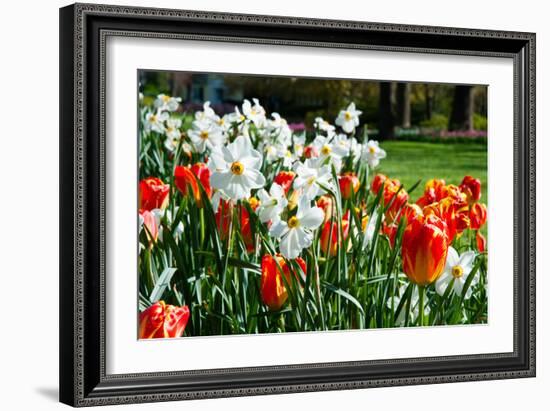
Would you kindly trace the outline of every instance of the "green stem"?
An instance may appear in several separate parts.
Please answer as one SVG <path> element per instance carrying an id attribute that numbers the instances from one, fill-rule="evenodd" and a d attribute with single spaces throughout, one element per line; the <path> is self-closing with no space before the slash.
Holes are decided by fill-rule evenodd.
<path id="1" fill-rule="evenodd" d="M 423 286 L 418 285 L 419 295 L 419 325 L 423 327 L 424 321 L 424 296 L 425 292 L 424 291 L 425 287 Z"/>

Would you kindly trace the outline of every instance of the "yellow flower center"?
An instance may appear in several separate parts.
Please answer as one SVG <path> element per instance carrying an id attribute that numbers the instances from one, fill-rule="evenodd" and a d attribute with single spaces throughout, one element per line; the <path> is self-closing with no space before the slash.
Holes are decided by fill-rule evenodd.
<path id="1" fill-rule="evenodd" d="M 451 272 L 454 278 L 459 278 L 463 276 L 463 268 L 459 265 L 455 265 L 454 267 L 453 265 Z"/>
<path id="2" fill-rule="evenodd" d="M 225 120 L 222 118 L 221 118 L 218 120 L 218 124 L 221 126 L 225 124 Z"/>
<path id="3" fill-rule="evenodd" d="M 242 175 L 244 171 L 244 166 L 242 163 L 238 162 L 233 162 L 230 169 L 233 174 L 238 175 Z"/>
<path id="4" fill-rule="evenodd" d="M 326 156 L 330 154 L 332 150 L 330 146 L 328 145 L 324 145 L 321 150 L 321 153 Z"/>
<path id="5" fill-rule="evenodd" d="M 300 223 L 297 217 L 295 215 L 288 220 L 288 224 L 287 222 L 289 228 L 294 228 L 298 227 Z"/>
<path id="6" fill-rule="evenodd" d="M 346 121 L 350 121 L 352 118 L 352 116 L 350 112 L 348 111 L 346 111 L 344 115 Z"/>
<path id="7" fill-rule="evenodd" d="M 371 146 L 370 148 L 369 146 L 369 151 L 371 154 L 375 154 L 376 150 L 376 148 Z"/>
<path id="8" fill-rule="evenodd" d="M 292 155 L 292 154 L 288 149 L 285 154 L 286 156 L 286 157 L 290 158 Z"/>
<path id="9" fill-rule="evenodd" d="M 200 137 L 204 140 L 208 139 L 209 135 L 209 132 L 205 130 L 204 130 L 200 132 Z"/>
<path id="10" fill-rule="evenodd" d="M 307 183 L 309 186 L 313 185 L 316 180 L 317 179 L 313 176 L 312 175 L 309 179 L 308 177 Z"/>
<path id="11" fill-rule="evenodd" d="M 240 121 L 244 121 L 245 120 L 245 116 L 244 115 L 240 115 L 240 119 L 239 117 Z"/>
<path id="12" fill-rule="evenodd" d="M 165 94 L 162 98 L 163 102 L 167 103 L 170 99 L 170 97 L 166 95 Z"/>
<path id="13" fill-rule="evenodd" d="M 157 120 L 157 116 L 153 114 L 153 116 L 152 114 L 149 121 L 152 123 L 156 122 Z"/>

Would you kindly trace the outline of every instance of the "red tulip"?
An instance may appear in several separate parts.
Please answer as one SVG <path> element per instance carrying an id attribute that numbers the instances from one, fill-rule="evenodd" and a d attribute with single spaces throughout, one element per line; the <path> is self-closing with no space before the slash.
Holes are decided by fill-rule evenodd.
<path id="1" fill-rule="evenodd" d="M 167 207 L 170 188 L 169 184 L 164 184 L 159 178 L 153 177 L 149 177 L 140 181 L 139 186 L 139 209 L 150 211 L 157 208 L 162 209 Z"/>
<path id="2" fill-rule="evenodd" d="M 338 248 L 342 246 L 343 242 L 347 239 L 349 232 L 349 222 L 350 214 L 349 209 L 344 216 L 341 223 L 342 227 L 343 236 L 343 240 L 341 239 L 339 231 L 337 222 L 327 221 L 324 225 L 321 234 L 320 243 L 321 249 L 324 254 L 330 254 L 332 257 L 337 255 Z"/>
<path id="3" fill-rule="evenodd" d="M 186 196 L 191 192 L 195 199 L 199 207 L 202 207 L 202 202 L 201 195 L 197 180 L 199 180 L 207 196 L 210 198 L 212 194 L 212 190 L 210 184 L 210 171 L 204 163 L 196 163 L 190 167 L 182 166 L 176 166 L 174 173 L 174 181 L 176 186 L 181 193 Z"/>
<path id="4" fill-rule="evenodd" d="M 386 184 L 384 187 L 383 200 L 386 207 L 389 205 L 389 207 L 386 211 L 386 217 L 391 221 L 396 221 L 402 208 L 406 205 L 409 198 L 408 194 L 402 187 L 400 190 L 400 185 L 394 184 L 393 182 L 390 184 Z"/>
<path id="5" fill-rule="evenodd" d="M 403 269 L 405 273 L 411 281 L 419 285 L 424 286 L 433 283 L 441 274 L 445 266 L 449 242 L 447 237 L 445 223 L 441 219 L 434 215 L 425 217 L 421 216 L 411 221 L 404 231 L 402 242 L 402 247 Z"/>
<path id="6" fill-rule="evenodd" d="M 240 226 L 239 230 L 245 243 L 246 249 L 248 253 L 252 253 L 255 248 L 255 243 L 252 231 L 250 216 L 249 211 L 243 206 L 239 207 Z"/>
<path id="7" fill-rule="evenodd" d="M 471 205 L 476 202 L 481 198 L 481 184 L 480 180 L 475 178 L 471 176 L 465 176 L 459 188 L 465 195 L 466 193 L 466 198 L 467 202 Z"/>
<path id="8" fill-rule="evenodd" d="M 176 338 L 182 336 L 188 321 L 190 313 L 187 306 L 178 307 L 172 305 L 168 305 L 163 301 L 158 301 L 139 314 L 139 339 L 162 338 Z"/>
<path id="9" fill-rule="evenodd" d="M 388 180 L 388 182 L 390 181 L 387 176 L 386 176 L 382 174 L 376 174 L 373 179 L 371 185 L 371 190 L 374 194 L 378 194 L 378 193 L 383 185 L 385 185 Z"/>
<path id="10" fill-rule="evenodd" d="M 286 195 L 288 192 L 292 186 L 292 184 L 296 174 L 294 172 L 290 171 L 280 171 L 275 177 L 273 181 L 278 184 L 284 189 Z"/>
<path id="11" fill-rule="evenodd" d="M 469 215 L 470 223 L 470 227 L 474 230 L 478 230 L 486 223 L 487 219 L 487 209 L 485 204 L 480 203 L 476 203 L 471 206 Z"/>
<path id="12" fill-rule="evenodd" d="M 422 210 L 417 204 L 407 203 L 401 210 L 400 214 L 400 218 L 405 218 L 406 220 L 406 224 L 407 224 L 415 218 L 422 215 L 423 214 Z"/>
<path id="13" fill-rule="evenodd" d="M 395 224 L 389 224 L 383 223 L 382 226 L 382 233 L 386 235 L 390 241 L 390 244 L 392 248 L 395 246 L 395 241 L 398 228 L 399 227 Z"/>
<path id="14" fill-rule="evenodd" d="M 260 292 L 262 301 L 272 311 L 278 311 L 284 304 L 288 297 L 287 290 L 279 268 L 276 263 L 278 263 L 283 273 L 288 284 L 292 284 L 291 273 L 297 278 L 297 274 L 292 267 L 287 264 L 285 259 L 279 255 L 274 257 L 267 254 L 262 257 L 261 268 L 262 269 Z M 306 271 L 306 266 L 305 261 L 301 258 L 295 259 L 305 275 Z"/>
<path id="15" fill-rule="evenodd" d="M 360 182 L 358 178 L 354 173 L 349 172 L 345 173 L 338 178 L 340 189 L 341 195 L 343 199 L 348 199 L 352 198 L 352 192 L 354 195 L 358 191 L 360 186 Z"/>

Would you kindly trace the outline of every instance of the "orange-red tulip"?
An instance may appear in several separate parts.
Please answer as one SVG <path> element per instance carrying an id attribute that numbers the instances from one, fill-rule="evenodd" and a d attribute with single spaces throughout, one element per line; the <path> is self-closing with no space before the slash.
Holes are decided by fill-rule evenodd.
<path id="1" fill-rule="evenodd" d="M 291 187 L 294 180 L 296 174 L 292 171 L 280 171 L 275 177 L 273 181 L 278 184 L 284 189 L 285 193 L 286 194 L 287 194 Z"/>
<path id="2" fill-rule="evenodd" d="M 331 196 L 327 195 L 322 195 L 317 199 L 316 204 L 317 206 L 323 210 L 325 218 L 324 219 L 325 222 L 331 219 L 332 217 L 334 206 L 333 198 Z"/>
<path id="3" fill-rule="evenodd" d="M 250 215 L 248 211 L 243 205 L 239 207 L 240 226 L 239 230 L 245 243 L 246 249 L 248 253 L 252 253 L 255 248 L 255 244 L 251 224 Z"/>
<path id="4" fill-rule="evenodd" d="M 406 224 L 411 221 L 415 218 L 423 214 L 422 209 L 416 204 L 411 203 L 407 203 L 401 210 L 400 214 L 400 218 L 405 218 L 406 220 Z"/>
<path id="5" fill-rule="evenodd" d="M 204 163 L 196 163 L 190 167 L 182 166 L 176 166 L 174 173 L 174 181 L 176 186 L 183 195 L 185 196 L 190 193 L 194 196 L 195 200 L 199 206 L 202 206 L 202 202 L 201 195 L 198 184 L 199 180 L 206 194 L 210 199 L 212 192 L 210 184 L 210 171 Z"/>
<path id="6" fill-rule="evenodd" d="M 487 209 L 485 204 L 480 203 L 476 203 L 471 206 L 469 215 L 470 223 L 470 227 L 474 230 L 478 230 L 486 223 L 487 219 Z"/>
<path id="7" fill-rule="evenodd" d="M 438 217 L 445 222 L 448 240 L 451 244 L 456 236 L 457 232 L 461 232 L 461 229 L 466 221 L 459 216 L 463 213 L 467 213 L 468 208 L 466 203 L 457 201 L 450 197 L 447 197 L 424 208 L 423 212 L 425 216 L 434 215 Z"/>
<path id="8" fill-rule="evenodd" d="M 162 338 L 176 338 L 182 336 L 188 321 L 190 313 L 187 306 L 178 307 L 172 305 L 168 305 L 163 301 L 158 301 L 139 314 L 139 339 Z"/>
<path id="9" fill-rule="evenodd" d="M 466 195 L 466 199 L 470 205 L 478 201 L 481 197 L 481 184 L 480 180 L 471 176 L 465 176 L 459 188 Z"/>
<path id="10" fill-rule="evenodd" d="M 342 227 L 343 236 L 344 240 L 342 241 L 339 231 L 337 222 L 327 221 L 324 225 L 321 234 L 320 243 L 321 249 L 324 254 L 329 254 L 336 257 L 338 249 L 348 237 L 349 231 L 349 222 L 350 214 L 349 209 L 344 216 L 341 223 Z"/>
<path id="11" fill-rule="evenodd" d="M 349 172 L 345 173 L 338 178 L 340 189 L 341 195 L 343 199 L 348 199 L 352 198 L 352 194 L 356 194 L 360 186 L 360 182 L 358 178 L 354 173 Z"/>
<path id="12" fill-rule="evenodd" d="M 229 235 L 229 229 L 231 224 L 233 205 L 231 201 L 221 199 L 218 208 L 215 215 L 215 219 L 218 229 L 221 241 L 225 241 Z"/>
<path id="13" fill-rule="evenodd" d="M 400 185 L 393 183 L 384 185 L 383 201 L 384 199 L 384 206 L 390 206 L 386 211 L 386 216 L 391 222 L 396 220 L 401 210 L 407 203 L 409 196 L 407 192 L 402 188 L 400 190 Z"/>
<path id="14" fill-rule="evenodd" d="M 169 184 L 164 184 L 159 178 L 153 177 L 149 177 L 140 181 L 139 186 L 139 209 L 150 211 L 157 208 L 159 209 L 163 209 L 167 206 L 170 188 Z"/>
<path id="15" fill-rule="evenodd" d="M 284 304 L 289 296 L 279 268 L 276 263 L 278 263 L 283 273 L 288 284 L 292 284 L 291 273 L 291 268 L 293 276 L 298 274 L 287 264 L 285 259 L 279 255 L 274 257 L 270 255 L 264 255 L 262 258 L 261 267 L 262 273 L 260 290 L 262 302 L 272 311 L 278 311 Z M 300 257 L 295 260 L 305 274 L 306 272 L 306 265 L 304 260 Z"/>
<path id="16" fill-rule="evenodd" d="M 378 194 L 382 186 L 386 184 L 386 181 L 390 181 L 387 176 L 386 176 L 382 174 L 376 174 L 373 179 L 371 185 L 371 190 L 374 194 Z"/>
<path id="17" fill-rule="evenodd" d="M 402 242 L 402 247 L 403 269 L 405 273 L 411 281 L 419 285 L 424 286 L 433 283 L 441 274 L 445 266 L 448 248 L 449 244 L 446 232 L 446 223 L 435 215 L 431 215 L 426 217 L 421 216 L 411 221 L 404 231 Z"/>
<path id="18" fill-rule="evenodd" d="M 390 244 L 392 248 L 395 246 L 395 241 L 398 228 L 399 227 L 395 224 L 389 224 L 383 223 L 382 226 L 382 233 L 386 235 L 390 241 Z"/>

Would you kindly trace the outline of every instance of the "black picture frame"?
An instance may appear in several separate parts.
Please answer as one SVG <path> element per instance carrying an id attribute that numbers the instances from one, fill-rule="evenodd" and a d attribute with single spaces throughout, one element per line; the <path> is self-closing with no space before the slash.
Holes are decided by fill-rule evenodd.
<path id="1" fill-rule="evenodd" d="M 527 377 L 535 377 L 535 34 L 531 33 L 327 20 L 84 4 L 75 4 L 60 9 L 60 395 L 61 402 L 75 406 L 82 406 L 313 391 Z M 510 221 L 514 226 L 514 352 L 461 356 L 348 362 L 196 371 L 181 371 L 108 376 L 105 372 L 105 180 L 104 87 L 105 38 L 112 35 L 163 38 L 187 38 L 233 42 L 367 49 L 376 50 L 512 58 L 514 67 L 514 221 Z"/>

